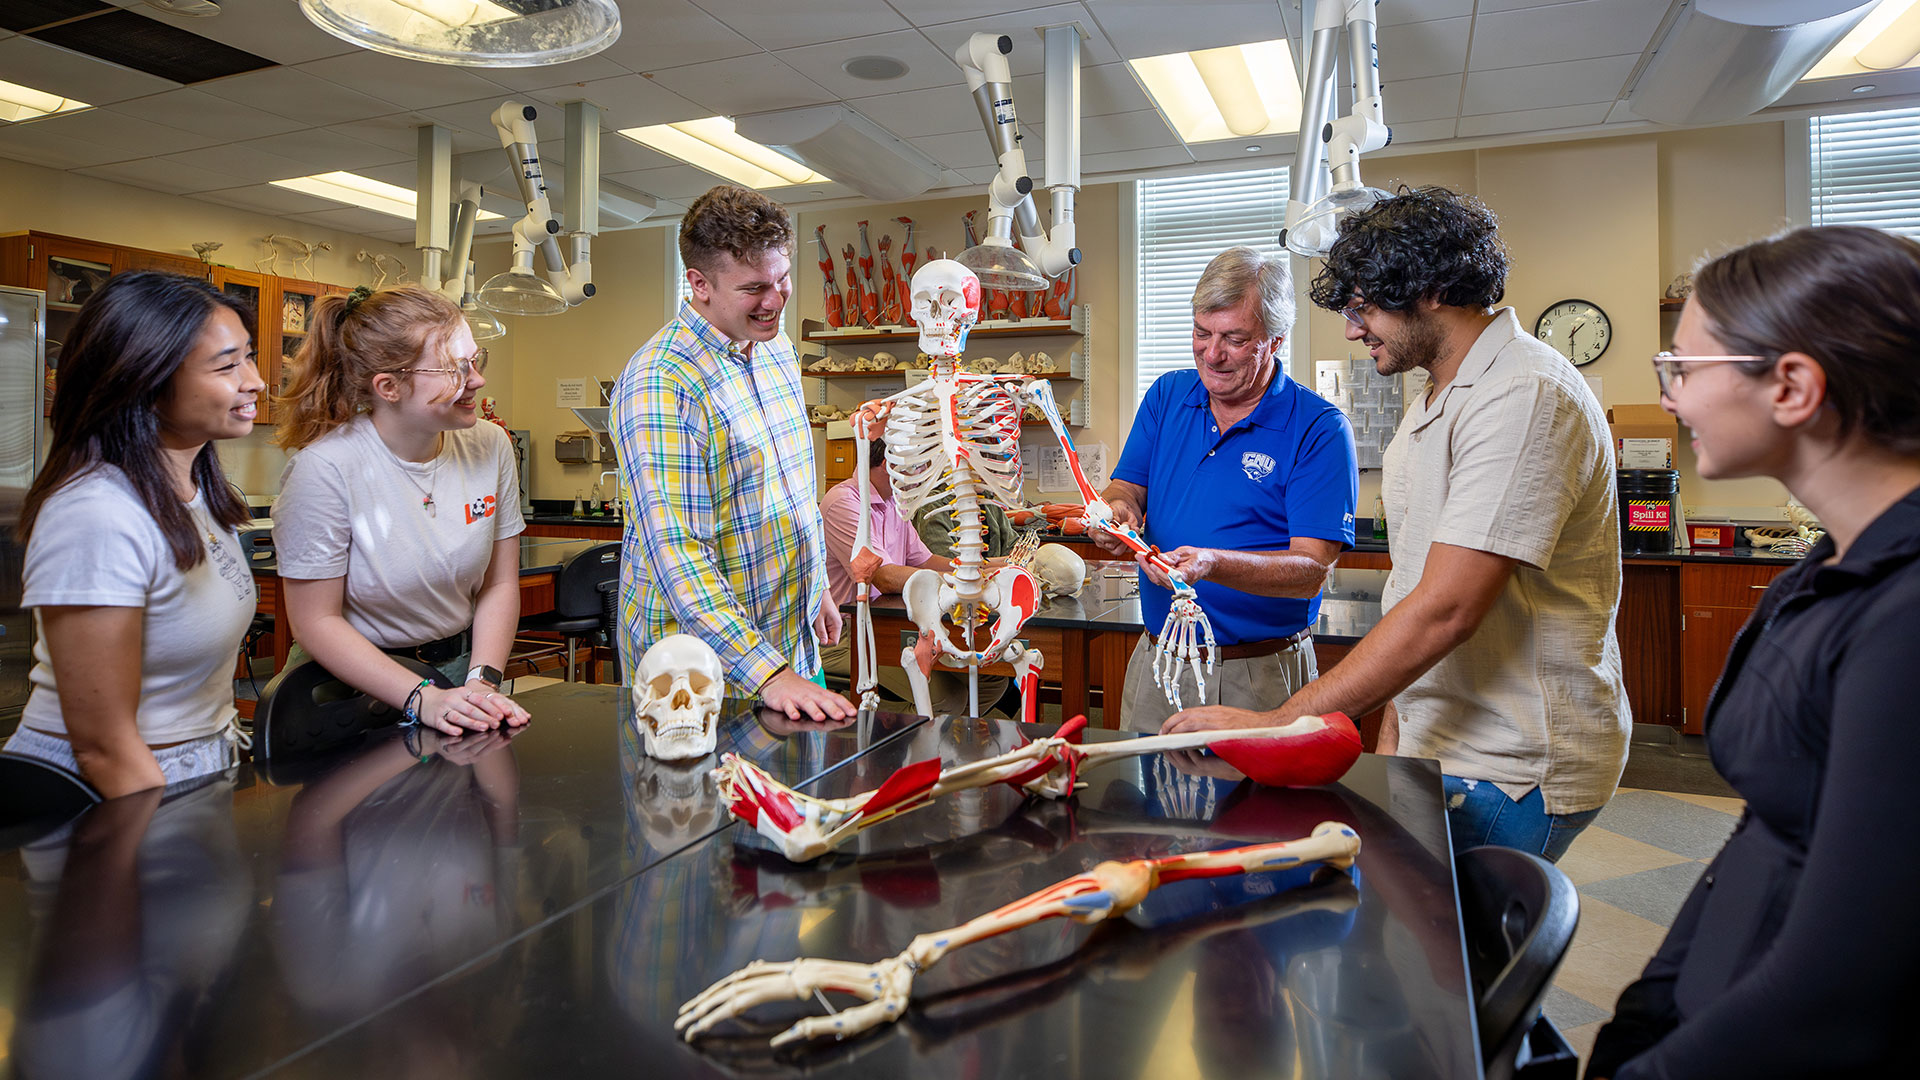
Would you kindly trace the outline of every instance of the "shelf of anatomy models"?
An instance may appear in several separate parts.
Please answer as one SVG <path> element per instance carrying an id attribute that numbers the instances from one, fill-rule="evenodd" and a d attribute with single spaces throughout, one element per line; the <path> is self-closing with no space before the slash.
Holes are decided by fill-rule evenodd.
<path id="1" fill-rule="evenodd" d="M 978 323 L 969 335 L 969 348 L 961 367 L 976 373 L 1020 374 L 1073 385 L 1056 387 L 1056 400 L 1068 426 L 1081 427 L 1091 424 L 1091 317 L 1087 305 L 1075 305 L 1066 320 L 1032 319 Z M 862 352 L 863 346 L 899 343 L 917 346 L 918 332 L 914 327 L 833 328 L 816 319 L 802 320 L 802 376 L 814 380 L 807 394 L 810 418 L 817 424 L 844 418 L 874 393 L 869 384 L 898 380 L 901 386 L 926 378 L 926 367 L 913 367 L 914 360 L 891 355 L 884 349 Z M 1080 340 L 1063 362 L 1041 349 L 1042 340 L 1025 352 L 1016 347 L 1007 355 L 990 354 L 985 339 L 995 339 L 994 346 L 1015 345 L 1019 338 L 1041 339 L 1076 337 Z M 1038 357 L 1049 370 L 1029 371 L 1025 365 Z M 865 380 L 859 388 L 847 386 L 845 380 Z"/>

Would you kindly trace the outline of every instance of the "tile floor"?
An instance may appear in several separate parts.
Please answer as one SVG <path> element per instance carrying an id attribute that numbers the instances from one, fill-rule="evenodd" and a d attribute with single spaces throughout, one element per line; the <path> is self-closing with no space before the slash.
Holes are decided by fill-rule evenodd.
<path id="1" fill-rule="evenodd" d="M 1622 788 L 1589 828 L 1580 835 L 1558 865 L 1577 887 L 1581 897 L 1580 921 L 1573 942 L 1544 1003 L 1544 1010 L 1585 1061 L 1598 1028 L 1609 1018 L 1620 991 L 1634 980 L 1659 946 L 1690 889 L 1733 830 L 1743 804 L 1739 799 Z"/>

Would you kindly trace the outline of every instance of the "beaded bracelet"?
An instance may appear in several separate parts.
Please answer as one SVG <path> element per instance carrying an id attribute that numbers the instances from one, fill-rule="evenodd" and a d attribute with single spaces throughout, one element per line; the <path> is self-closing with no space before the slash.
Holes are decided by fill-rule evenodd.
<path id="1" fill-rule="evenodd" d="M 406 699 L 403 708 L 407 724 L 419 724 L 421 720 L 418 709 L 423 689 L 434 684 L 432 679 L 423 679 L 410 693 Z"/>

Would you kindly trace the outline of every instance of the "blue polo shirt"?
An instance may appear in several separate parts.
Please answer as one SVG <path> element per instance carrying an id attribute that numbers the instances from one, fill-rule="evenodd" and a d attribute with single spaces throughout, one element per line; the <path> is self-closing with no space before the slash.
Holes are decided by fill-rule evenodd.
<path id="1" fill-rule="evenodd" d="M 1249 551 L 1285 550 L 1294 535 L 1352 545 L 1357 494 L 1357 465 L 1350 423 L 1336 407 L 1280 372 L 1251 414 L 1222 433 L 1209 407 L 1209 396 L 1194 368 L 1163 374 L 1145 394 L 1112 477 L 1146 488 L 1145 538 L 1163 550 L 1189 546 Z M 1220 645 L 1287 637 L 1309 627 L 1317 618 L 1320 601 L 1256 596 L 1204 580 L 1195 587 Z M 1149 631 L 1158 635 L 1171 605 L 1172 594 L 1141 574 L 1142 615 Z"/>

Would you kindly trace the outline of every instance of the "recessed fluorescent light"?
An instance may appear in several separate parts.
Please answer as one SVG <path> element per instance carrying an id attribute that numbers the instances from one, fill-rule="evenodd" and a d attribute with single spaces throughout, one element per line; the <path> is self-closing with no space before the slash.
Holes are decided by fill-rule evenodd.
<path id="1" fill-rule="evenodd" d="M 332 201 L 339 202 L 412 221 L 416 218 L 416 191 L 344 171 L 336 171 L 317 175 L 270 181 L 274 185 Z M 477 217 L 482 220 L 499 220 L 502 215 L 481 209 Z"/>
<path id="2" fill-rule="evenodd" d="M 619 130 L 619 134 L 715 175 L 753 189 L 761 189 L 809 183 L 828 183 L 832 179 L 785 155 L 737 134 L 733 120 L 721 116 L 697 120 Z"/>
<path id="3" fill-rule="evenodd" d="M 1301 105 L 1299 85 L 1288 41 L 1281 39 L 1186 53 L 1176 53 L 1128 61 L 1133 71 L 1174 130 L 1188 143 L 1297 132 Z"/>
<path id="4" fill-rule="evenodd" d="M 18 122 L 52 114 L 91 108 L 91 104 L 71 98 L 65 98 L 0 79 L 0 121 Z"/>
<path id="5" fill-rule="evenodd" d="M 1806 81 L 1920 66 L 1920 0 L 1882 0 L 1881 4 L 1835 45 L 1800 81 Z"/>

